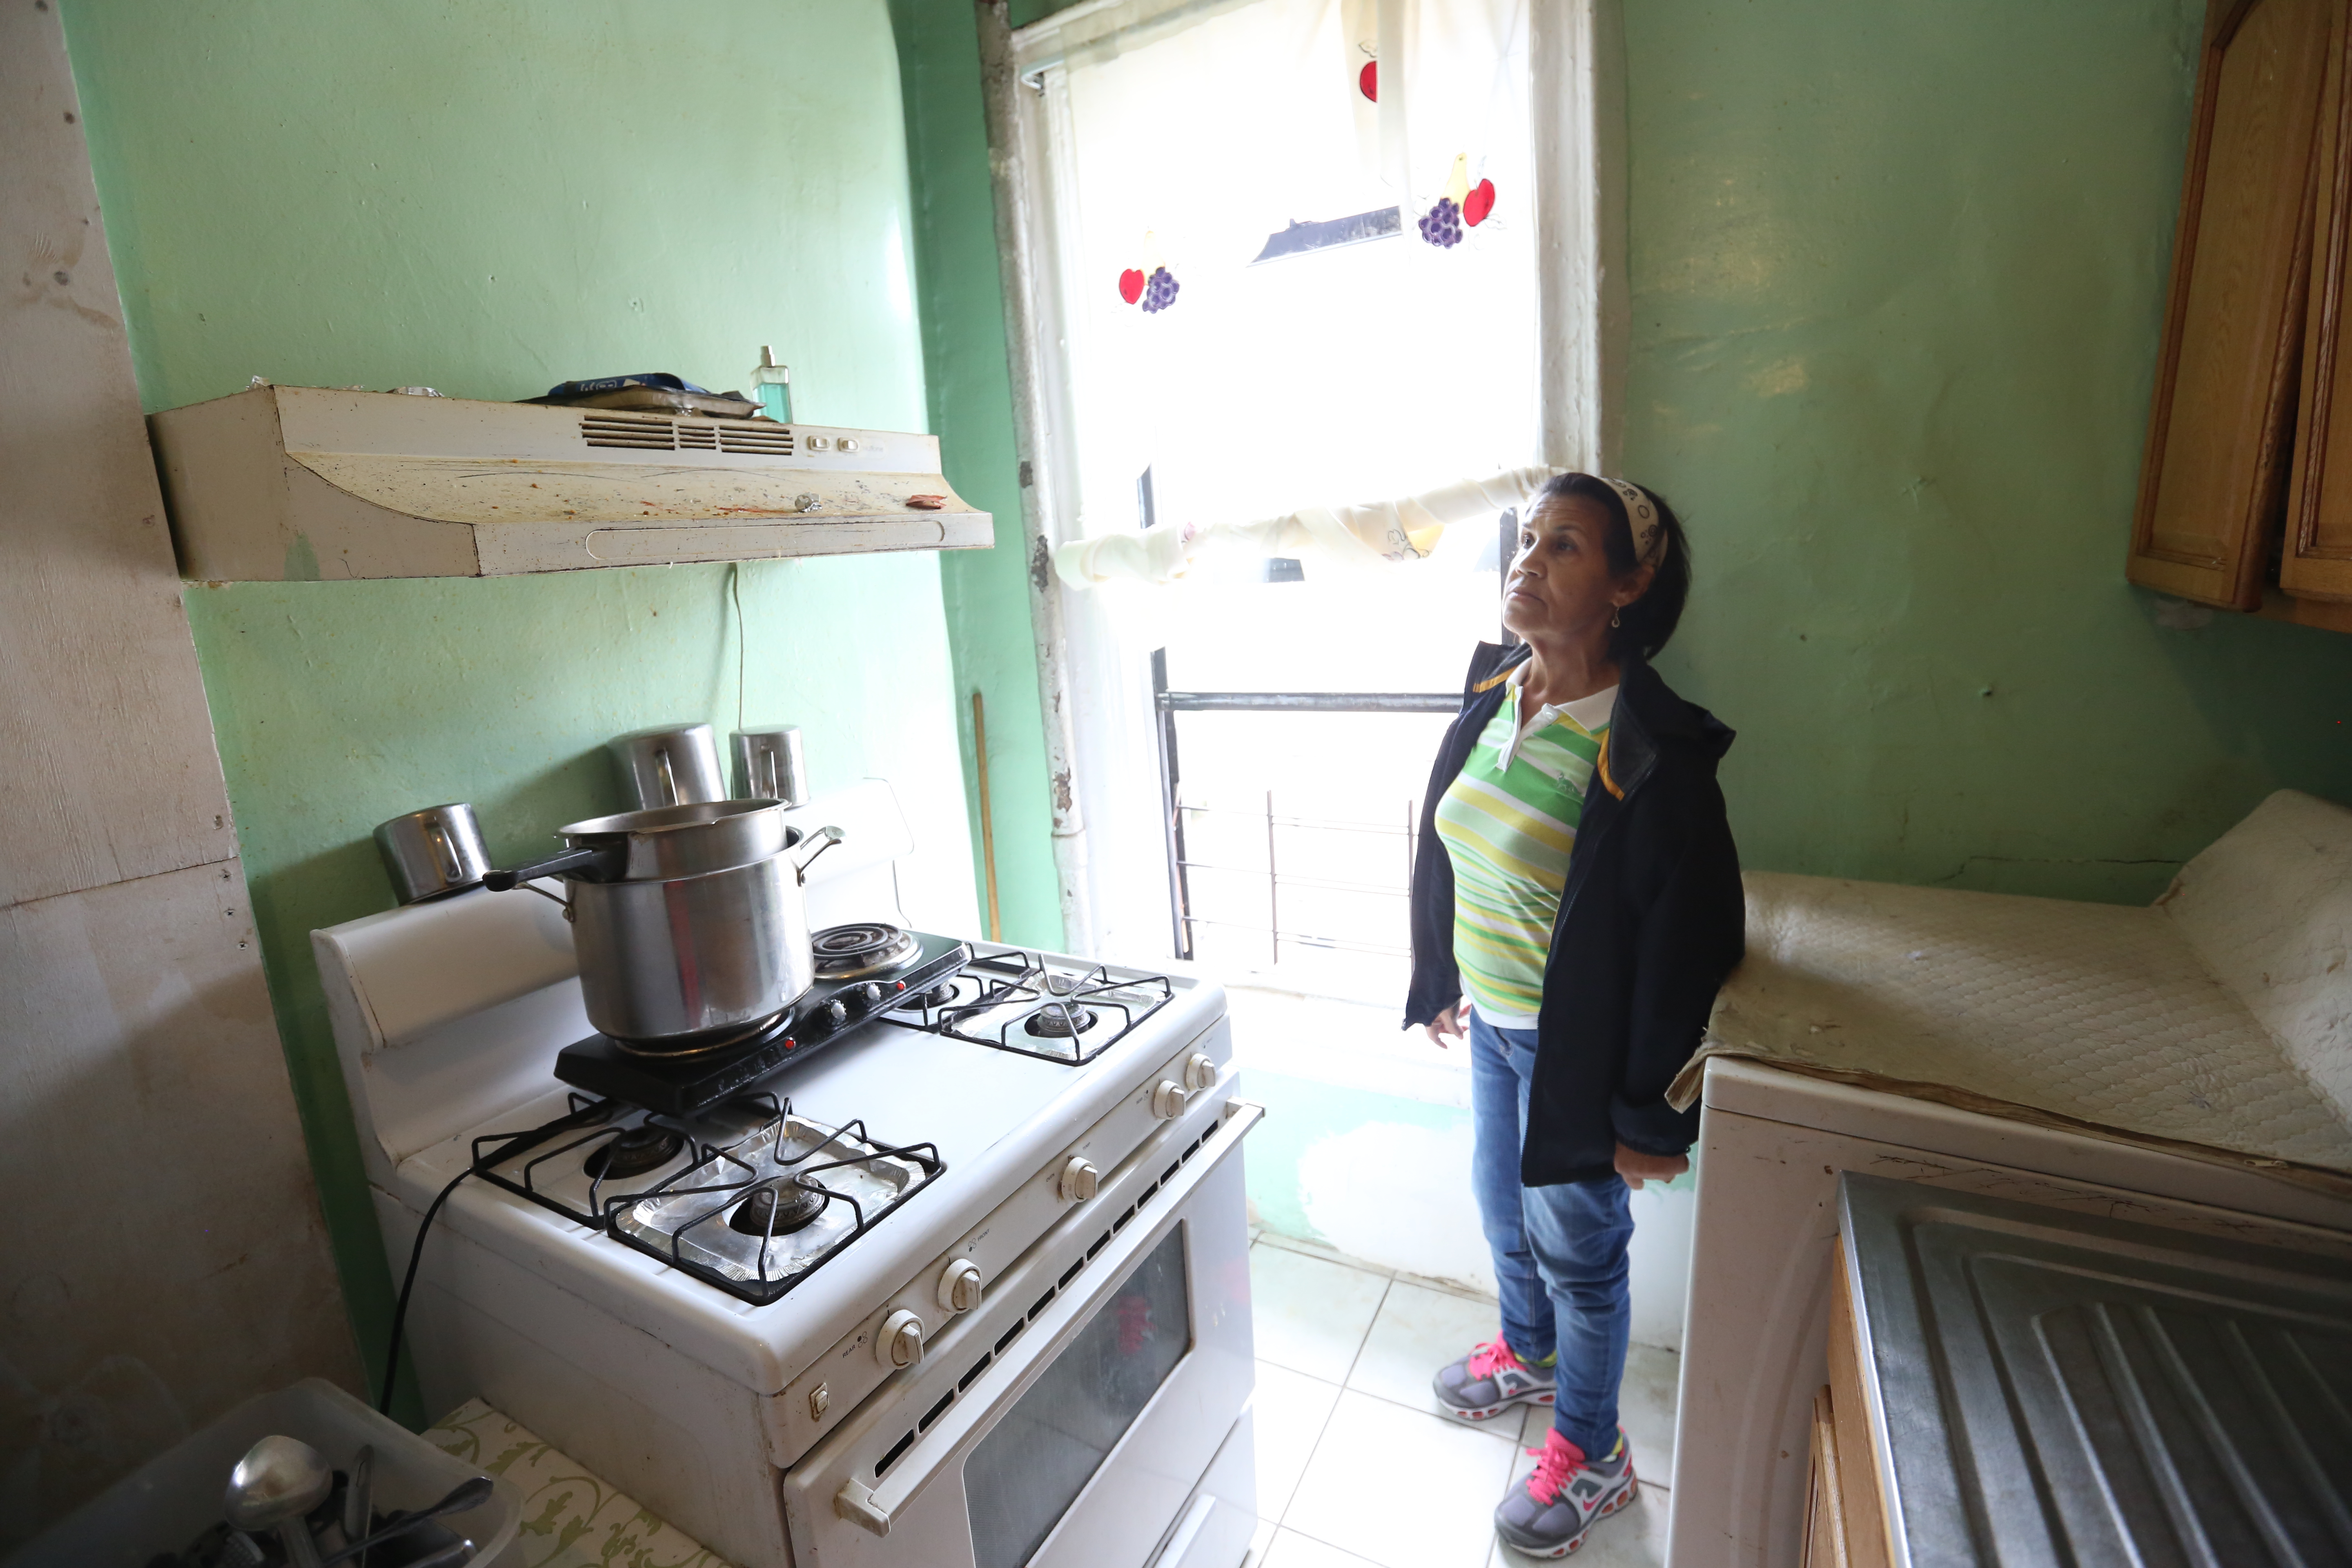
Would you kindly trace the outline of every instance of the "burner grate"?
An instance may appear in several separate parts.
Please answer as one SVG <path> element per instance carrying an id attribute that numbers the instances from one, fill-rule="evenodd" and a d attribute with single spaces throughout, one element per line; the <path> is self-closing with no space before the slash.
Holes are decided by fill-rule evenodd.
<path id="1" fill-rule="evenodd" d="M 750 1303 L 766 1305 L 795 1287 L 946 1169 L 934 1143 L 877 1144 L 860 1119 L 836 1129 L 795 1117 L 788 1103 L 773 1123 L 730 1149 L 709 1149 L 709 1158 L 642 1193 L 607 1198 L 608 1230 L 616 1239 Z"/>
<path id="2" fill-rule="evenodd" d="M 946 1169 L 935 1144 L 880 1145 L 859 1119 L 837 1129 L 801 1118 L 772 1092 L 740 1097 L 691 1119 L 641 1112 L 621 1101 L 572 1096 L 570 1112 L 536 1129 L 476 1137 L 470 1173 L 643 1252 L 750 1303 L 765 1304 L 782 1297 Z M 667 1147 L 674 1139 L 678 1151 L 649 1171 L 668 1173 L 648 1185 L 618 1192 L 633 1172 L 616 1155 L 620 1150 Z"/>
<path id="3" fill-rule="evenodd" d="M 472 1140 L 471 1171 L 491 1184 L 588 1227 L 606 1229 L 606 1202 L 633 1177 L 667 1170 L 682 1158 L 691 1166 L 709 1160 L 719 1145 L 712 1125 L 692 1126 L 678 1119 L 653 1113 L 638 1115 L 623 1101 L 570 1094 L 568 1113 L 539 1127 L 516 1132 L 486 1134 Z M 740 1097 L 727 1108 L 751 1122 L 730 1130 L 733 1136 L 784 1116 L 786 1108 L 772 1092 Z M 645 1154 L 666 1149 L 663 1159 L 644 1164 Z"/>
<path id="4" fill-rule="evenodd" d="M 1063 1065 L 1080 1066 L 1095 1059 L 1172 999 L 1172 984 L 1166 976 L 1116 977 L 1102 964 L 1082 972 L 1053 969 L 1037 952 L 1008 948 L 979 955 L 946 984 L 916 997 L 892 1016 L 900 1021 L 935 1034 Z"/>

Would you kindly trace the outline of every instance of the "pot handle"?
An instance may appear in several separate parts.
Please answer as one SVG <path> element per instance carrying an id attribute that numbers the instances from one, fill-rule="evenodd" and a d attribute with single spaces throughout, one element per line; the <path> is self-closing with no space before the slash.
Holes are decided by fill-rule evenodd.
<path id="1" fill-rule="evenodd" d="M 488 871 L 483 878 L 483 886 L 495 892 L 524 888 L 530 881 L 541 878 L 584 872 L 574 879 L 588 881 L 615 880 L 625 863 L 625 850 L 615 846 L 576 848 L 515 869 Z"/>
<path id="2" fill-rule="evenodd" d="M 789 848 L 784 852 L 792 860 L 798 877 L 803 879 L 809 865 L 827 849 L 843 841 L 845 836 L 839 826 L 827 826 L 814 829 L 799 844 Z"/>

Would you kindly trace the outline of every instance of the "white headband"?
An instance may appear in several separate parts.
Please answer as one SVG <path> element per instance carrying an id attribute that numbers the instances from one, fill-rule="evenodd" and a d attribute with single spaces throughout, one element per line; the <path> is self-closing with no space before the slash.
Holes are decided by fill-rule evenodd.
<path id="1" fill-rule="evenodd" d="M 1653 497 L 1639 486 L 1622 479 L 1603 477 L 1603 481 L 1616 490 L 1627 510 L 1637 564 L 1657 565 L 1664 562 L 1666 542 L 1663 511 Z"/>

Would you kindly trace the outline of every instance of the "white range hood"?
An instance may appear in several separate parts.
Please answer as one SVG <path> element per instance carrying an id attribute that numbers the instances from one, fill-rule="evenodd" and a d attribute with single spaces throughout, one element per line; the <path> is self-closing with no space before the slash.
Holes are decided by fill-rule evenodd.
<path id="1" fill-rule="evenodd" d="M 294 580 L 503 575 L 538 572 L 897 550 L 987 548 L 993 541 L 992 519 L 958 498 L 941 476 L 938 439 L 927 435 L 265 384 L 240 394 L 149 416 L 183 575 L 195 580 Z"/>

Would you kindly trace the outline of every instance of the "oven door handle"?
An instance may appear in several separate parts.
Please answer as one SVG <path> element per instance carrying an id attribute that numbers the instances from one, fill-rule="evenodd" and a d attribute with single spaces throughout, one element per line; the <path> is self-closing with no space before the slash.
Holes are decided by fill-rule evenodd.
<path id="1" fill-rule="evenodd" d="M 888 1535 L 894 1514 L 914 1500 L 964 1444 L 959 1441 L 931 1444 L 929 1455 L 908 1457 L 909 1462 L 891 1473 L 878 1488 L 867 1488 L 854 1478 L 845 1480 L 833 1500 L 835 1515 L 880 1538 Z M 1236 1099 L 1228 1101 L 1224 1120 L 1184 1171 L 1180 1189 L 1161 1191 L 1169 1199 L 1162 1212 L 1172 1213 L 1182 1205 L 1265 1114 L 1264 1106 Z M 1142 1253 L 1147 1241 L 1157 1241 L 1163 1233 L 1159 1224 L 1129 1226 L 1101 1260 L 1101 1269 L 1089 1268 L 1098 1281 L 1113 1278 Z M 1042 1373 L 1056 1352 L 1050 1349 L 1032 1357 L 1027 1364 Z M 1090 1313 L 1097 1303 L 1089 1298 L 1085 1312 Z"/>

